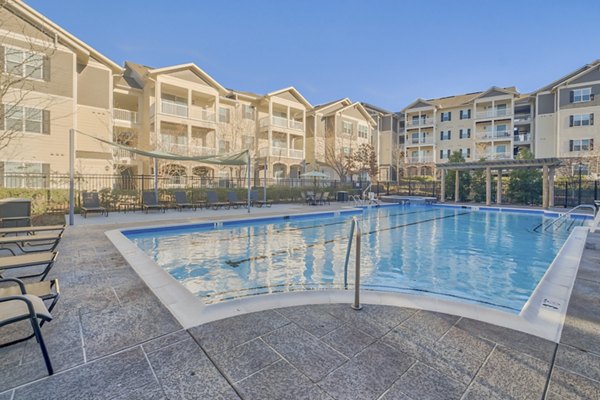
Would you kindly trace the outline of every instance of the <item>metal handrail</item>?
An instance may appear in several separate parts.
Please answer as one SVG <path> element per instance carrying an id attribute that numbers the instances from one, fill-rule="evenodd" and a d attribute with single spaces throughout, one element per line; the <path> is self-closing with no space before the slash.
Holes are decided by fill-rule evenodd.
<path id="1" fill-rule="evenodd" d="M 592 205 L 588 204 L 581 204 L 572 208 L 565 213 L 561 215 L 546 225 L 541 224 L 533 230 L 539 232 L 540 227 L 541 229 L 542 227 L 544 232 L 553 227 L 557 227 L 560 228 L 564 223 L 569 216 L 570 215 L 577 210 L 581 208 L 585 208 L 592 209 L 595 216 L 596 211 L 596 207 Z M 560 222 L 558 226 L 557 224 Z"/>
<path id="2" fill-rule="evenodd" d="M 363 307 L 360 304 L 360 258 L 361 236 L 361 229 L 357 217 L 352 217 L 351 226 L 344 267 L 344 289 L 348 290 L 348 266 L 354 235 L 356 231 L 355 270 L 355 291 L 354 302 L 351 306 L 354 310 L 359 310 Z"/>

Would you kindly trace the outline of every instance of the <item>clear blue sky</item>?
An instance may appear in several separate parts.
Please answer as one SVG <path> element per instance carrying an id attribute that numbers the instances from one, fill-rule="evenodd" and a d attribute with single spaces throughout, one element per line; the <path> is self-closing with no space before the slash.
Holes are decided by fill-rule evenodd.
<path id="1" fill-rule="evenodd" d="M 489 1 L 485 0 L 435 1 L 282 0 L 152 1 L 130 0 L 85 1 L 79 0 L 25 0 L 33 7 L 119 64 L 127 60 L 157 67 L 182 63 L 194 62 L 226 87 L 263 94 L 283 87 L 294 86 L 314 105 L 343 97 L 367 102 L 397 111 L 419 97 L 430 98 L 483 90 L 491 86 L 517 86 L 521 92 L 532 91 L 587 63 L 600 58 L 600 43 L 598 32 L 600 17 L 600 0 L 567 0 Z"/>

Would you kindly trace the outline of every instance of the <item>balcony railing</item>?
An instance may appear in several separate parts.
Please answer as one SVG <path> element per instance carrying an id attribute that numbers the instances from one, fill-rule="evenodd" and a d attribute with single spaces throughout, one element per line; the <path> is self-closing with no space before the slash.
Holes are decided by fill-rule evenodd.
<path id="1" fill-rule="evenodd" d="M 260 148 L 257 153 L 258 157 L 265 157 L 269 156 L 286 157 L 300 159 L 304 159 L 304 151 L 296 149 L 289 149 L 284 147 L 272 146 L 270 149 L 266 147 Z"/>
<path id="2" fill-rule="evenodd" d="M 267 117 L 262 118 L 259 122 L 259 126 L 262 128 L 265 128 L 271 125 L 278 127 L 291 129 L 295 130 L 304 131 L 304 124 L 302 121 L 292 120 L 283 117 L 273 116 L 272 115 L 271 120 Z"/>
<path id="3" fill-rule="evenodd" d="M 433 145 L 434 143 L 434 138 L 432 137 L 421 137 L 417 139 L 413 138 L 409 138 L 407 142 L 406 141 L 406 146 L 410 146 L 429 145 Z"/>
<path id="4" fill-rule="evenodd" d="M 128 122 L 133 123 L 137 123 L 138 121 L 138 116 L 137 112 L 123 109 L 114 108 L 113 111 L 113 117 L 115 120 Z"/>
<path id="5" fill-rule="evenodd" d="M 290 158 L 294 158 L 303 159 L 304 157 L 304 152 L 303 150 L 291 149 L 289 151 L 289 156 Z"/>
<path id="6" fill-rule="evenodd" d="M 497 131 L 487 132 L 483 131 L 485 132 L 478 132 L 478 138 L 481 140 L 510 140 L 511 134 L 509 131 Z"/>
<path id="7" fill-rule="evenodd" d="M 188 114 L 188 106 L 184 104 L 174 102 L 166 100 L 161 100 L 161 113 L 183 117 L 187 118 Z"/>
<path id="8" fill-rule="evenodd" d="M 135 159 L 136 154 L 124 149 L 120 148 L 113 148 L 113 156 L 118 159 Z"/>
<path id="9" fill-rule="evenodd" d="M 417 157 L 408 157 L 407 159 L 408 163 L 429 163 L 433 162 L 433 157 L 431 156 L 421 156 Z"/>
<path id="10" fill-rule="evenodd" d="M 514 142 L 517 143 L 530 142 L 531 140 L 531 134 L 529 133 L 525 133 L 527 134 L 518 134 L 514 135 Z"/>
<path id="11" fill-rule="evenodd" d="M 486 152 L 482 154 L 482 158 L 484 158 L 487 160 L 497 160 L 512 159 L 512 153 L 510 152 Z"/>
<path id="12" fill-rule="evenodd" d="M 207 109 L 195 106 L 191 106 L 189 109 L 189 118 L 192 119 L 204 121 L 209 122 L 216 122 L 216 114 L 213 110 Z"/>
<path id="13" fill-rule="evenodd" d="M 494 110 L 489 110 L 478 112 L 476 114 L 476 118 L 478 119 L 493 118 L 507 118 L 511 116 L 512 115 L 512 111 L 508 109 L 492 109 Z"/>
<path id="14" fill-rule="evenodd" d="M 514 122 L 515 124 L 520 123 L 530 123 L 531 121 L 531 114 L 527 113 L 528 114 L 515 114 L 514 117 Z"/>
<path id="15" fill-rule="evenodd" d="M 428 125 L 433 125 L 435 119 L 431 118 L 421 118 L 417 120 L 407 120 L 406 123 L 406 127 L 409 128 L 418 127 Z"/>

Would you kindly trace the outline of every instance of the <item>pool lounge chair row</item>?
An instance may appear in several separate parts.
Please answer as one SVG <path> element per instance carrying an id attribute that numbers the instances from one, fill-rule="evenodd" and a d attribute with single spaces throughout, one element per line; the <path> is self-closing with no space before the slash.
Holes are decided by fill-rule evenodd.
<path id="1" fill-rule="evenodd" d="M 9 250 L 12 256 L 0 257 L 0 327 L 18 323 L 24 321 L 29 321 L 33 333 L 26 333 L 22 336 L 5 342 L 0 342 L 0 348 L 8 346 L 28 340 L 34 337 L 39 345 L 48 372 L 51 376 L 54 371 L 42 334 L 41 327 L 47 322 L 52 320 L 52 312 L 60 297 L 58 280 L 45 280 L 59 255 L 55 250 L 65 229 L 64 225 L 10 228 L 0 229 L 0 250 Z M 12 277 L 7 277 L 5 273 L 11 273 Z"/>

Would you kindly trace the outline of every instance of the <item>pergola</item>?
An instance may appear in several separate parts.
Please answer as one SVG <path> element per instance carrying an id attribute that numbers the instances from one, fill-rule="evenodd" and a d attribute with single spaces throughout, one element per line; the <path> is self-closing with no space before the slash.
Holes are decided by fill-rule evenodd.
<path id="1" fill-rule="evenodd" d="M 504 170 L 542 168 L 543 173 L 542 182 L 542 202 L 543 208 L 548 208 L 553 206 L 554 198 L 554 180 L 556 167 L 561 165 L 560 159 L 556 158 L 543 158 L 539 159 L 527 159 L 505 160 L 470 162 L 436 164 L 436 168 L 442 171 L 441 176 L 441 202 L 445 202 L 445 179 L 446 171 L 455 171 L 455 202 L 458 202 L 460 191 L 460 184 L 459 175 L 461 171 L 486 170 L 486 205 L 491 205 L 492 190 L 491 186 L 492 176 L 492 169 L 498 172 L 497 186 L 496 203 L 501 205 L 502 199 L 502 175 Z"/>

